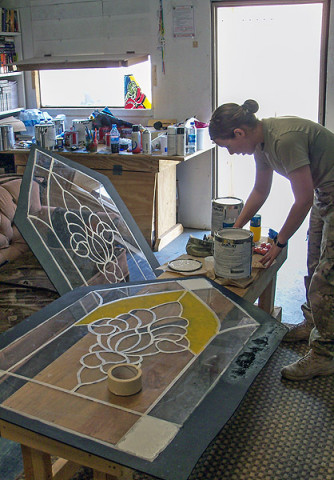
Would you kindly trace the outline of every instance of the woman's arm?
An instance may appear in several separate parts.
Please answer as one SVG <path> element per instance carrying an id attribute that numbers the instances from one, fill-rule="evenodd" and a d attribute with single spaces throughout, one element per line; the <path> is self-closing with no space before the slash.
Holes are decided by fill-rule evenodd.
<path id="1" fill-rule="evenodd" d="M 272 183 L 273 171 L 269 166 L 256 164 L 256 176 L 254 186 L 241 212 L 234 225 L 234 228 L 242 228 L 258 211 L 264 203 L 268 196 L 269 195 Z"/>
<path id="2" fill-rule="evenodd" d="M 283 244 L 287 242 L 289 239 L 298 229 L 307 215 L 312 205 L 314 196 L 314 190 L 311 172 L 309 165 L 306 165 L 291 172 L 288 177 L 290 182 L 295 200 L 292 206 L 284 224 L 279 232 L 277 239 L 279 243 Z M 267 254 L 261 259 L 261 263 L 262 263 L 269 267 L 282 249 L 274 245 L 273 245 Z"/>

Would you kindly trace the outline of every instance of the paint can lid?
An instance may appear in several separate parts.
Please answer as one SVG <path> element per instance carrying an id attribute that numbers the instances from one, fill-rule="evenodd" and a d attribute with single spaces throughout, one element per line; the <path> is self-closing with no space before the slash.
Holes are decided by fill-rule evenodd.
<path id="1" fill-rule="evenodd" d="M 243 202 L 240 198 L 234 197 L 219 197 L 211 201 L 213 202 L 213 203 L 225 205 L 238 205 L 243 203 Z"/>

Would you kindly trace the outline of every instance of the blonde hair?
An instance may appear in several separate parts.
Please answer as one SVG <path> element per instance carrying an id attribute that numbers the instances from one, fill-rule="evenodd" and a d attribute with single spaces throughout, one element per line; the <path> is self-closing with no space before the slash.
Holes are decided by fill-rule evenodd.
<path id="1" fill-rule="evenodd" d="M 209 125 L 209 133 L 212 140 L 219 138 L 223 139 L 234 138 L 234 129 L 242 127 L 246 127 L 253 129 L 257 126 L 259 119 L 254 114 L 258 111 L 259 107 L 258 103 L 254 100 L 249 99 L 245 101 L 243 105 L 239 105 L 234 103 L 226 103 L 217 108 L 212 115 Z"/>

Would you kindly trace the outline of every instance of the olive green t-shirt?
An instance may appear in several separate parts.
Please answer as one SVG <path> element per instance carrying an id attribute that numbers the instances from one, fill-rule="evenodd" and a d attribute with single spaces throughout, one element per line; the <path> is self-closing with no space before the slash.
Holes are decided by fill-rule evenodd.
<path id="1" fill-rule="evenodd" d="M 306 165 L 310 165 L 314 188 L 325 189 L 334 186 L 334 134 L 320 124 L 304 119 L 296 117 L 276 117 L 262 120 L 264 139 L 264 143 L 257 146 L 254 156 L 257 163 L 263 163 L 270 166 L 273 170 L 286 177 L 294 170 Z"/>

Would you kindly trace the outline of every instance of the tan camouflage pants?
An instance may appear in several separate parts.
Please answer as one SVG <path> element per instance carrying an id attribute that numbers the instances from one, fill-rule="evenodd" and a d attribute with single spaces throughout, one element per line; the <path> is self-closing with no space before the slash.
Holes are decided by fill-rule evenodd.
<path id="1" fill-rule="evenodd" d="M 310 215 L 308 247 L 308 258 L 307 262 L 308 274 L 305 278 L 305 282 L 307 303 L 302 306 L 303 311 L 306 319 L 313 320 L 315 327 L 312 331 L 310 337 L 310 346 L 319 354 L 334 356 L 334 187 L 331 192 L 322 192 L 316 191 L 314 203 Z"/>

